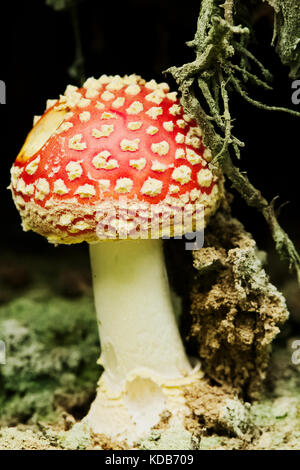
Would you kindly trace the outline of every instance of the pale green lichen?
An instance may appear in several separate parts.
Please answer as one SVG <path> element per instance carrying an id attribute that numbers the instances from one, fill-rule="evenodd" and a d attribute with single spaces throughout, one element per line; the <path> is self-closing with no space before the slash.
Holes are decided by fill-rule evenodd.
<path id="1" fill-rule="evenodd" d="M 300 397 L 298 393 L 298 396 L 292 397 L 281 397 L 273 401 L 268 399 L 264 402 L 258 402 L 252 405 L 251 414 L 256 425 L 261 431 L 261 435 L 252 444 L 251 449 L 295 449 L 299 450 L 300 440 Z"/>
<path id="2" fill-rule="evenodd" d="M 220 421 L 223 425 L 230 435 L 236 436 L 241 438 L 245 438 L 246 434 L 251 432 L 253 429 L 253 424 L 251 419 L 250 408 L 250 403 L 243 403 L 236 398 L 226 400 L 221 410 L 220 417 Z"/>
<path id="3" fill-rule="evenodd" d="M 182 423 L 176 422 L 171 424 L 164 430 L 156 430 L 151 433 L 149 437 L 144 439 L 138 443 L 138 447 L 142 450 L 194 450 L 199 447 L 199 443 L 195 437 L 193 437 L 191 433 L 186 430 Z"/>
<path id="4" fill-rule="evenodd" d="M 68 431 L 60 434 L 59 441 L 60 444 L 63 449 L 74 450 L 83 450 L 87 448 L 92 442 L 91 438 L 90 429 L 87 423 L 83 419 L 81 422 L 77 423 Z"/>
<path id="5" fill-rule="evenodd" d="M 221 433 L 214 433 L 210 436 L 202 436 L 199 448 L 205 450 L 220 449 L 276 450 L 281 449 L 299 450 L 300 444 L 300 395 L 298 382 L 300 369 L 298 370 L 292 366 L 290 362 L 289 351 L 286 349 L 277 349 L 271 371 L 277 375 L 273 384 L 275 387 L 272 392 L 266 392 L 259 401 L 254 402 L 248 410 L 252 431 L 249 435 L 250 439 L 244 440 L 242 433 L 239 438 L 226 435 L 224 431 Z M 284 360 L 285 370 L 278 371 L 278 361 Z M 288 386 L 290 396 L 285 396 L 286 390 Z M 233 420 L 231 411 L 229 414 L 229 421 Z M 277 394 L 281 395 L 276 398 Z"/>
<path id="6" fill-rule="evenodd" d="M 239 449 L 240 445 L 240 441 L 238 439 L 226 437 L 227 436 L 219 436 L 213 435 L 215 436 L 203 436 L 201 439 L 199 450 L 222 450 L 235 449 Z"/>
<path id="7" fill-rule="evenodd" d="M 263 0 L 270 4 L 274 8 L 275 14 L 274 31 L 273 42 L 276 46 L 276 50 L 283 64 L 290 67 L 290 78 L 295 78 L 299 77 L 300 71 L 300 35 L 299 31 L 300 17 L 300 5 L 298 1 L 292 0 Z"/>

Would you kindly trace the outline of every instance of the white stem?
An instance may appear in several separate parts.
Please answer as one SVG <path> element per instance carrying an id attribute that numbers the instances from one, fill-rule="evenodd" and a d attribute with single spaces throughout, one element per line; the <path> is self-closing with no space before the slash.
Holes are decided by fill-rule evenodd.
<path id="1" fill-rule="evenodd" d="M 102 354 L 100 360 L 105 370 L 101 380 L 106 382 L 108 387 L 118 393 L 123 388 L 126 381 L 132 375 L 153 375 L 166 379 L 179 379 L 190 374 L 192 369 L 184 350 L 173 313 L 167 276 L 165 266 L 161 240 L 148 240 L 125 240 L 100 242 L 90 246 L 90 253 L 93 276 L 94 293 L 99 329 Z"/>

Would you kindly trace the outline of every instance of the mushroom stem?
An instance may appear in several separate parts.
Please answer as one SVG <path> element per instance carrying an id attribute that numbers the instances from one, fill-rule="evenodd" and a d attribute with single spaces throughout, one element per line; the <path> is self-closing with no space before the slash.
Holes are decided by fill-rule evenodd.
<path id="1" fill-rule="evenodd" d="M 190 381 L 195 374 L 185 353 L 173 312 L 161 240 L 139 240 L 108 241 L 90 245 L 90 253 L 93 276 L 94 297 L 97 314 L 102 352 L 99 362 L 103 365 L 104 371 L 99 382 L 98 394 L 88 415 L 88 420 L 94 432 L 101 433 L 117 438 L 136 439 L 159 421 L 161 412 L 165 409 L 181 409 L 180 414 L 183 415 L 184 401 L 182 394 L 182 385 Z M 170 389 L 176 403 L 170 404 Z"/>
<path id="2" fill-rule="evenodd" d="M 102 378 L 109 382 L 110 386 L 117 387 L 127 379 L 128 375 L 142 369 L 163 377 L 171 379 L 185 376 L 191 372 L 191 367 L 185 353 L 174 317 L 161 240 L 157 239 L 151 240 L 127 240 L 100 242 L 90 246 L 90 252 L 93 277 L 94 296 L 97 314 L 102 352 L 100 361 L 105 370 Z"/>

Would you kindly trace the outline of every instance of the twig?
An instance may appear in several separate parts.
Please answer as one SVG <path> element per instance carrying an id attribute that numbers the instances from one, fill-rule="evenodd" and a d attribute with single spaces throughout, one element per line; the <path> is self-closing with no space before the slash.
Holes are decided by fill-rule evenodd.
<path id="1" fill-rule="evenodd" d="M 233 11 L 235 4 L 234 0 L 226 0 L 221 7 L 218 0 L 203 0 L 197 24 L 197 30 L 194 40 L 187 43 L 196 49 L 196 60 L 180 67 L 172 67 L 168 70 L 174 77 L 182 94 L 181 101 L 184 111 L 195 118 L 202 129 L 204 145 L 210 148 L 214 157 L 211 164 L 219 165 L 230 182 L 249 206 L 254 207 L 261 212 L 268 224 L 278 252 L 282 258 L 287 259 L 290 268 L 294 268 L 300 285 L 300 258 L 293 243 L 277 221 L 274 205 L 274 200 L 270 203 L 265 199 L 259 190 L 254 187 L 245 173 L 239 170 L 232 162 L 231 153 L 240 159 L 240 152 L 239 147 L 245 145 L 232 135 L 232 125 L 233 121 L 229 107 L 229 97 L 228 90 L 234 89 L 248 102 L 261 109 L 272 111 L 283 111 L 299 118 L 300 112 L 276 106 L 269 106 L 250 97 L 247 92 L 242 86 L 236 74 L 242 74 L 244 81 L 249 79 L 257 85 L 269 90 L 271 87 L 267 82 L 272 79 L 272 75 L 256 57 L 247 49 L 245 39 L 249 37 L 249 29 L 234 25 Z M 240 55 L 240 63 L 249 67 L 253 64 L 257 66 L 264 79 L 258 77 L 247 69 L 246 70 L 231 61 L 236 52 Z M 211 116 L 205 112 L 195 94 L 197 85 L 208 106 Z M 240 34 L 242 44 L 234 39 L 235 34 Z"/>
<path id="2" fill-rule="evenodd" d="M 245 47 L 236 41 L 233 41 L 233 47 L 243 55 L 241 56 L 245 56 L 252 60 L 258 67 L 265 78 L 266 80 L 271 81 L 273 78 L 273 76 L 269 70 L 267 70 L 261 62 Z"/>
<path id="3" fill-rule="evenodd" d="M 269 204 L 258 189 L 253 186 L 246 175 L 240 172 L 238 168 L 233 165 L 229 153 L 222 159 L 222 168 L 225 174 L 231 182 L 233 186 L 239 193 L 241 195 L 248 205 L 257 209 L 262 213 L 270 228 L 272 236 L 274 240 L 276 248 L 282 259 L 288 260 L 289 267 L 295 269 L 299 285 L 300 283 L 300 257 L 293 243 L 287 234 L 282 228 L 278 222 L 274 208 L 274 200 Z"/>
<path id="4" fill-rule="evenodd" d="M 260 86 L 267 90 L 272 90 L 273 88 L 269 84 L 262 80 L 261 80 L 253 74 L 248 71 L 247 69 L 243 68 L 242 68 L 236 64 L 230 64 L 230 68 L 238 71 L 242 74 L 244 79 L 245 79 L 245 76 L 255 84 L 258 86 Z"/>
<path id="5" fill-rule="evenodd" d="M 224 78 L 221 70 L 219 68 L 218 73 L 220 83 L 221 93 L 221 94 L 223 101 L 224 110 L 225 130 L 225 135 L 222 148 L 221 149 L 214 157 L 213 159 L 213 163 L 215 163 L 222 157 L 226 150 L 227 150 L 231 135 L 231 117 L 229 109 L 229 100 L 228 95 L 225 84 Z"/>
<path id="6" fill-rule="evenodd" d="M 269 106 L 254 99 L 248 96 L 247 91 L 243 90 L 240 84 L 236 78 L 232 75 L 231 75 L 230 79 L 232 83 L 233 83 L 236 90 L 244 99 L 257 108 L 269 111 L 273 111 L 284 112 L 292 115 L 296 117 L 300 117 L 300 112 L 287 108 L 274 106 Z"/>

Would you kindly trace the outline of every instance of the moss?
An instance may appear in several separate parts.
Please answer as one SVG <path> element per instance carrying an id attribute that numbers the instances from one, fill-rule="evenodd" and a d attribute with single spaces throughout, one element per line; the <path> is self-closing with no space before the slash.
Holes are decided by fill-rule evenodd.
<path id="1" fill-rule="evenodd" d="M 6 364 L 0 366 L 0 423 L 7 424 L 34 422 L 40 420 L 57 421 L 62 408 L 75 415 L 84 414 L 94 393 L 101 368 L 95 364 L 99 354 L 99 340 L 91 292 L 76 298 L 65 298 L 58 294 L 55 283 L 64 267 L 55 260 L 45 259 L 41 260 L 31 257 L 31 265 L 36 266 L 37 280 L 20 292 L 15 291 L 15 297 L 0 306 L 0 338 L 6 343 Z M 56 269 L 56 277 L 49 277 L 51 268 Z M 47 272 L 43 273 L 43 262 L 48 266 Z"/>

